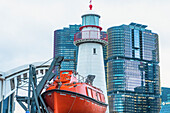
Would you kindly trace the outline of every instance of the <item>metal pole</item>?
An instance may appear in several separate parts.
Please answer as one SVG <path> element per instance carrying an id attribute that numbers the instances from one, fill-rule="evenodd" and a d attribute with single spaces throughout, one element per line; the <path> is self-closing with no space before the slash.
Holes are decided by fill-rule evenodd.
<path id="1" fill-rule="evenodd" d="M 46 111 L 46 113 L 49 113 L 47 108 L 41 96 L 41 92 L 43 89 L 47 81 L 50 81 L 55 75 L 56 74 L 52 73 L 54 67 L 56 66 L 60 69 L 61 62 L 63 61 L 64 57 L 56 56 L 58 57 L 55 57 L 49 69 L 42 79 L 38 85 L 37 84 L 37 80 L 36 73 L 35 69 L 36 69 L 33 65 L 29 65 L 29 77 L 28 92 L 28 96 L 21 96 L 16 96 L 18 102 L 26 112 L 26 113 L 30 113 L 31 110 L 31 113 L 41 113 L 41 109 L 42 107 L 42 112 Z M 17 95 L 18 95 L 18 89 L 19 83 L 17 86 Z M 29 105 L 26 106 L 24 103 L 24 102 Z M 56 71 L 59 72 L 59 70 Z M 41 106 L 41 107 L 39 106 L 40 104 Z M 3 102 L 2 105 L 3 107 Z M 57 75 L 59 75 L 58 73 Z"/>
<path id="2" fill-rule="evenodd" d="M 40 100 L 45 109 L 47 113 L 49 113 L 49 112 L 40 94 L 39 96 Z"/>
<path id="3" fill-rule="evenodd" d="M 29 70 L 30 68 L 29 73 L 29 80 L 28 93 L 28 107 L 27 111 L 31 110 L 30 109 L 30 96 L 31 88 L 31 84 L 30 79 L 32 75 L 32 65 L 29 65 Z"/>

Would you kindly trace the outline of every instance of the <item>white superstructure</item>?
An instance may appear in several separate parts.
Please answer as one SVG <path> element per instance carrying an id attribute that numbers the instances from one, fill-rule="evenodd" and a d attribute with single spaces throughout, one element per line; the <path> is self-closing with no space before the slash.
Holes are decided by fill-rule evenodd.
<path id="1" fill-rule="evenodd" d="M 93 84 L 96 87 L 101 89 L 104 93 L 106 100 L 107 104 L 108 103 L 107 98 L 107 94 L 105 76 L 104 62 L 103 53 L 103 45 L 104 47 L 107 43 L 107 34 L 101 33 L 102 28 L 99 25 L 99 20 L 100 16 L 98 14 L 90 13 L 82 16 L 82 27 L 80 27 L 81 32 L 75 34 L 74 44 L 79 47 L 78 52 L 77 70 L 78 74 L 79 74 L 85 77 L 89 75 L 95 75 L 95 78 Z"/>
<path id="2" fill-rule="evenodd" d="M 15 94 L 17 87 L 18 82 L 19 84 L 19 86 L 23 86 L 26 82 L 23 81 L 28 81 L 29 75 L 29 65 L 24 65 L 13 69 L 6 72 L 0 72 L 0 113 L 19 113 L 20 110 L 20 113 L 24 112 L 24 110 L 19 106 L 17 102 L 15 102 Z M 32 64 L 36 67 L 36 71 L 37 77 L 41 77 L 44 76 L 44 75 L 48 69 L 50 65 L 50 62 L 46 63 L 48 64 L 41 65 L 45 62 L 37 62 Z M 26 91 L 22 90 L 22 93 L 26 93 Z"/>

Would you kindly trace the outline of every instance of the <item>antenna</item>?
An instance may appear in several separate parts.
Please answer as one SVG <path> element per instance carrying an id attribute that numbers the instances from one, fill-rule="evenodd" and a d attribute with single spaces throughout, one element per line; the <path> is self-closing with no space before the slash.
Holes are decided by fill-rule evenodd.
<path id="1" fill-rule="evenodd" d="M 90 0 L 90 4 L 89 6 L 90 10 L 92 10 L 92 6 L 93 7 L 91 3 L 93 1 L 91 0 Z"/>

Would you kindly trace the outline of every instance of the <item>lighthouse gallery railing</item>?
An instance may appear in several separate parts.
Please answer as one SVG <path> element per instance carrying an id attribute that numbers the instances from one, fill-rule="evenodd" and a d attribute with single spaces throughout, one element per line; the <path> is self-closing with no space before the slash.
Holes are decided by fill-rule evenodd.
<path id="1" fill-rule="evenodd" d="M 108 41 L 108 35 L 105 33 L 100 31 L 88 30 L 90 31 L 85 31 L 77 32 L 74 36 L 74 41 L 80 40 L 83 39 L 98 39 L 106 41 Z"/>

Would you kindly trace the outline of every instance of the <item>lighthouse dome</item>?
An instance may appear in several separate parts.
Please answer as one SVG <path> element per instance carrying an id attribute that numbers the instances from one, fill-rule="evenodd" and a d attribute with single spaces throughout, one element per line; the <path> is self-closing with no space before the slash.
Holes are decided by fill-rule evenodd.
<path id="1" fill-rule="evenodd" d="M 90 10 L 89 12 L 83 15 L 82 16 L 82 26 L 92 25 L 99 26 L 99 21 L 100 15 L 97 14 Z"/>

